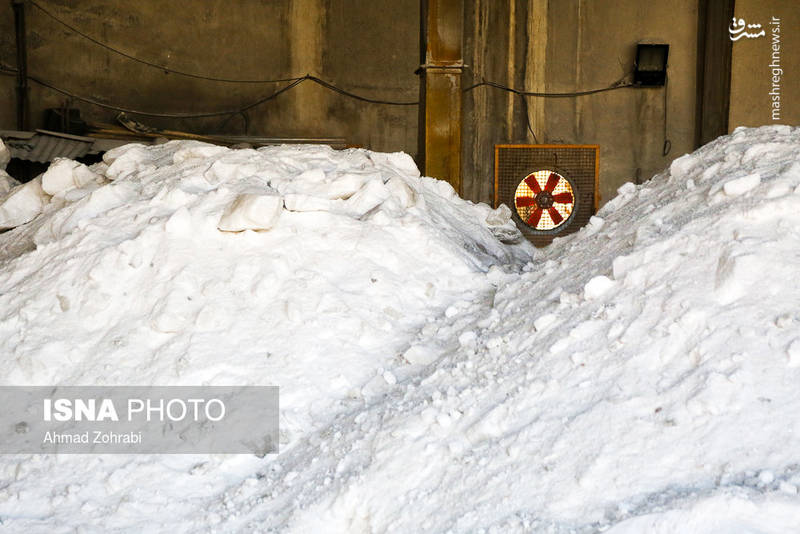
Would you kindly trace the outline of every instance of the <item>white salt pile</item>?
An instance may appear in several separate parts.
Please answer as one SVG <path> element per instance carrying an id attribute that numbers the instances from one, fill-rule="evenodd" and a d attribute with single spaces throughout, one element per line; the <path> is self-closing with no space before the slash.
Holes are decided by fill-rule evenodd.
<path id="1" fill-rule="evenodd" d="M 0 460 L 0 524 L 11 530 L 294 532 L 745 532 L 766 534 L 800 531 L 800 287 L 795 283 L 800 241 L 800 130 L 784 127 L 738 130 L 677 161 L 641 188 L 628 183 L 585 229 L 534 255 L 529 246 L 501 244 L 515 237 L 506 211 L 463 202 L 443 183 L 419 177 L 407 156 L 292 146 L 240 152 L 192 143 L 123 147 L 70 180 L 60 177 L 46 191 L 40 216 L 0 236 L 0 362 L 6 384 L 276 384 L 281 386 L 282 450 L 278 456 L 9 456 Z"/>

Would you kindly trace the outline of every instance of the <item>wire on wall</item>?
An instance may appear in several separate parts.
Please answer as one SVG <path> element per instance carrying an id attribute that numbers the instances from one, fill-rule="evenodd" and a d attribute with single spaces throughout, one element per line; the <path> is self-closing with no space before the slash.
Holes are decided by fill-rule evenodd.
<path id="1" fill-rule="evenodd" d="M 530 119 L 527 101 L 525 97 L 522 97 L 521 99 L 523 106 L 523 110 L 525 117 L 527 128 L 533 137 L 536 144 L 540 144 L 539 143 L 538 139 L 532 127 Z"/>
<path id="2" fill-rule="evenodd" d="M 28 74 L 27 78 L 37 84 L 73 99 L 92 105 L 111 110 L 145 116 L 180 119 L 204 118 L 222 116 L 227 117 L 223 123 L 227 123 L 234 115 L 241 115 L 247 125 L 247 111 L 269 101 L 307 81 L 311 82 L 337 94 L 362 102 L 381 105 L 404 106 L 418 106 L 420 101 L 399 101 L 371 98 L 363 96 L 341 88 L 330 82 L 309 74 L 297 77 L 266 79 L 246 79 L 219 77 L 183 71 L 140 58 L 101 41 L 95 38 L 56 16 L 43 6 L 34 0 L 29 0 L 31 4 L 49 18 L 92 43 L 129 60 L 169 73 L 191 78 L 223 83 L 250 84 L 286 83 L 286 85 L 254 101 L 239 108 L 226 110 L 190 113 L 151 112 L 107 103 L 69 91 L 43 79 Z M 467 93 L 482 87 L 489 87 L 513 93 L 521 97 L 528 130 L 538 144 L 538 139 L 531 125 L 528 110 L 527 97 L 554 98 L 571 98 L 627 88 L 636 87 L 633 83 L 623 82 L 630 72 L 616 82 L 606 87 L 588 90 L 568 92 L 536 92 L 522 90 L 484 79 L 465 88 L 462 92 Z M 667 89 L 665 83 L 664 94 L 664 136 L 663 155 L 667 155 L 671 148 L 671 143 L 667 136 Z M 0 74 L 16 74 L 18 70 L 0 63 Z"/>
<path id="3" fill-rule="evenodd" d="M 471 85 L 464 89 L 464 94 L 480 87 L 489 87 L 513 93 L 521 97 L 524 111 L 527 128 L 533 137 L 534 141 L 538 144 L 538 139 L 531 125 L 526 96 L 527 97 L 556 98 L 569 98 L 595 94 L 619 89 L 635 87 L 632 83 L 623 81 L 632 74 L 629 72 L 612 84 L 606 87 L 589 90 L 570 92 L 534 92 L 521 90 L 494 82 L 488 81 L 484 79 Z"/>
<path id="4" fill-rule="evenodd" d="M 116 48 L 89 35 L 56 16 L 40 4 L 34 0 L 30 0 L 31 4 L 53 20 L 78 35 L 109 51 L 131 60 L 165 72 L 203 80 L 227 83 L 250 84 L 258 84 L 292 82 L 302 79 L 307 79 L 316 83 L 321 86 L 345 96 L 369 103 L 406 106 L 419 105 L 418 101 L 403 102 L 369 98 L 358 95 L 340 88 L 331 83 L 314 76 L 267 79 L 248 79 L 217 77 L 203 74 L 199 74 L 183 71 L 140 58 Z M 494 82 L 484 80 L 466 88 L 463 92 L 468 92 L 482 86 L 488 86 L 508 91 L 522 96 L 545 97 L 570 97 L 586 95 L 632 86 L 632 84 L 622 84 L 618 83 L 611 86 L 593 90 L 557 93 L 542 93 L 523 91 Z"/>
<path id="5" fill-rule="evenodd" d="M 143 115 L 181 118 L 218 116 L 241 112 L 256 106 L 273 98 L 284 91 L 292 88 L 307 80 L 339 94 L 363 102 L 376 104 L 402 106 L 413 106 L 418 105 L 419 101 L 397 101 L 365 97 L 343 89 L 330 82 L 308 74 L 300 77 L 265 79 L 247 79 L 219 77 L 183 71 L 140 58 L 114 47 L 91 36 L 56 16 L 36 1 L 30 0 L 31 4 L 47 16 L 76 34 L 105 49 L 127 59 L 162 71 L 166 73 L 175 74 L 191 78 L 217 82 L 243 84 L 290 83 L 287 87 L 282 89 L 239 110 L 231 111 L 191 114 L 162 114 L 150 113 L 128 110 L 122 110 Z M 116 109 L 119 107 L 100 103 L 94 100 L 75 96 L 75 98 L 98 106 Z M 33 81 L 65 95 L 66 91 L 45 82 L 28 77 Z"/>
<path id="6" fill-rule="evenodd" d="M 189 113 L 177 113 L 151 112 L 110 104 L 74 93 L 32 75 L 28 75 L 28 79 L 39 85 L 76 100 L 110 110 L 153 117 L 184 119 L 213 117 L 220 116 L 237 115 L 275 98 L 281 94 L 299 85 L 305 78 L 297 78 L 284 87 L 270 94 L 240 108 L 234 109 L 209 112 Z M 0 70 L 3 74 L 12 75 L 16 73 L 16 69 L 0 64 Z"/>
<path id="7" fill-rule="evenodd" d="M 567 98 L 594 94 L 598 93 L 626 88 L 635 87 L 633 83 L 619 83 L 606 87 L 597 89 L 571 92 L 559 92 L 555 93 L 541 92 L 533 92 L 521 90 L 506 86 L 495 82 L 487 81 L 481 81 L 466 88 L 464 92 L 471 91 L 479 87 L 486 86 L 495 88 L 514 93 L 518 95 L 532 97 L 555 98 Z"/>
<path id="8" fill-rule="evenodd" d="M 662 151 L 662 156 L 665 157 L 668 155 L 671 150 L 671 140 L 668 139 L 668 128 L 667 130 L 668 122 L 668 75 L 665 79 L 664 88 L 663 95 L 664 93 L 663 112 L 663 139 L 664 139 Z"/>
<path id="9" fill-rule="evenodd" d="M 131 54 L 118 49 L 91 36 L 54 15 L 44 7 L 35 1 L 31 0 L 30 3 L 48 17 L 68 29 L 72 32 L 105 49 L 128 59 L 162 71 L 166 73 L 174 74 L 192 78 L 218 82 L 244 84 L 258 84 L 288 82 L 292 81 L 297 78 L 267 79 L 239 79 L 209 76 L 210 75 L 197 74 L 174 69 L 154 62 L 139 58 Z"/>
<path id="10" fill-rule="evenodd" d="M 32 75 L 28 75 L 28 79 L 44 87 L 80 101 L 108 109 L 147 116 L 170 118 L 197 118 L 232 115 L 239 114 L 275 98 L 279 95 L 296 87 L 307 80 L 338 94 L 360 101 L 368 103 L 401 106 L 414 106 L 419 105 L 419 101 L 394 101 L 370 98 L 359 95 L 343 89 L 318 77 L 306 74 L 305 76 L 285 79 L 289 84 L 251 103 L 237 109 L 194 113 L 167 113 L 143 111 L 102 102 L 95 99 L 83 96 L 67 90 Z M 493 82 L 483 80 L 464 89 L 465 93 L 483 86 L 487 86 L 508 91 L 521 96 L 546 97 L 570 97 L 586 95 L 633 86 L 632 84 L 617 85 L 600 89 L 567 93 L 539 93 L 523 91 Z M 0 64 L 0 71 L 5 74 L 14 75 L 18 70 L 9 66 Z"/>
<path id="11" fill-rule="evenodd" d="M 419 101 L 400 102 L 368 98 L 346 91 L 331 83 L 311 75 L 286 79 L 290 83 L 279 89 L 242 107 L 236 109 L 193 113 L 172 113 L 144 111 L 107 103 L 88 97 L 83 96 L 62 88 L 32 75 L 28 75 L 28 79 L 37 84 L 79 101 L 107 109 L 146 116 L 183 119 L 235 115 L 240 114 L 269 101 L 307 81 L 310 81 L 327 89 L 350 98 L 369 103 L 402 106 L 413 106 L 418 105 Z M 16 74 L 17 70 L 6 65 L 0 65 L 0 73 L 11 75 Z"/>

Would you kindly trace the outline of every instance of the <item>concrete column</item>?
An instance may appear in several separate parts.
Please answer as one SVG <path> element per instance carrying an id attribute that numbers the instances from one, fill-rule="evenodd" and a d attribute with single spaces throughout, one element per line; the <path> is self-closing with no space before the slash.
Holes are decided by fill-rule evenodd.
<path id="1" fill-rule="evenodd" d="M 421 0 L 422 31 L 421 40 L 422 62 L 421 73 L 420 124 L 420 157 L 424 174 L 448 181 L 460 195 L 462 191 L 461 176 L 461 149 L 462 95 L 461 78 L 463 65 L 462 48 L 463 18 L 463 0 Z"/>
<path id="2" fill-rule="evenodd" d="M 289 13 L 290 35 L 291 72 L 293 76 L 313 75 L 323 78 L 322 67 L 323 36 L 325 17 L 325 8 L 323 0 L 291 0 Z M 326 95 L 324 89 L 309 81 L 306 81 L 290 92 L 293 114 L 297 121 L 295 135 L 306 136 L 319 136 L 319 130 L 324 123 L 323 119 L 326 112 Z"/>
<path id="3" fill-rule="evenodd" d="M 546 92 L 545 75 L 547 48 L 548 24 L 548 0 L 528 0 L 528 16 L 527 25 L 528 37 L 526 55 L 525 82 L 525 89 L 534 92 Z M 527 98 L 528 119 L 539 143 L 546 143 L 545 116 L 545 98 Z M 529 142 L 534 143 L 533 136 L 526 132 Z"/>

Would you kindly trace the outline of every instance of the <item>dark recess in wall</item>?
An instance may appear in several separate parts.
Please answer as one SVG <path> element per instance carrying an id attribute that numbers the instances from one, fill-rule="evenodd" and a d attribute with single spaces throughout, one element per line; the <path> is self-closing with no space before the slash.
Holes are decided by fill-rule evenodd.
<path id="1" fill-rule="evenodd" d="M 695 147 L 699 147 L 728 132 L 728 125 L 730 98 L 732 43 L 728 31 L 729 22 L 733 17 L 735 0 L 699 0 L 698 15 L 697 91 L 696 104 Z"/>

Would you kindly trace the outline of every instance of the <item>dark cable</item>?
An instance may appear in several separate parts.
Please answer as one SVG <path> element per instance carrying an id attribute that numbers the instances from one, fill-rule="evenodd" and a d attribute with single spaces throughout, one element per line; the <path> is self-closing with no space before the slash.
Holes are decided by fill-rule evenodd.
<path id="1" fill-rule="evenodd" d="M 485 81 L 481 81 L 466 88 L 463 92 L 468 92 L 482 86 L 487 86 L 499 89 L 523 96 L 551 98 L 561 98 L 581 96 L 593 94 L 625 88 L 634 87 L 633 83 L 619 83 L 604 88 L 582 91 L 572 92 L 556 93 L 536 92 L 524 91 L 509 87 L 495 82 Z"/>
<path id="2" fill-rule="evenodd" d="M 667 129 L 668 107 L 668 77 L 665 77 L 664 90 L 663 120 L 663 135 L 664 141 L 662 149 L 662 156 L 666 157 L 671 150 L 671 141 L 667 137 Z"/>
<path id="3" fill-rule="evenodd" d="M 414 106 L 419 104 L 419 101 L 409 101 L 405 102 L 393 101 L 389 101 L 364 97 L 342 89 L 334 85 L 315 76 L 310 75 L 306 75 L 305 78 L 323 87 L 340 94 L 361 101 L 369 103 L 402 106 Z"/>
<path id="4" fill-rule="evenodd" d="M 117 106 L 79 95 L 66 90 L 33 76 L 28 75 L 28 79 L 38 84 L 68 97 L 93 105 L 107 109 L 128 113 L 155 117 L 185 119 L 192 118 L 201 118 L 219 116 L 242 114 L 248 110 L 275 98 L 281 94 L 293 88 L 303 82 L 307 77 L 297 78 L 288 85 L 243 107 L 237 109 L 213 112 L 191 113 L 155 113 Z M 16 72 L 14 68 L 0 64 L 0 73 L 10 75 Z"/>
<path id="5" fill-rule="evenodd" d="M 467 93 L 479 87 L 484 86 L 492 87 L 513 93 L 522 97 L 523 109 L 528 130 L 532 135 L 535 141 L 538 145 L 538 139 L 531 125 L 528 110 L 527 97 L 563 98 L 594 94 L 623 88 L 634 87 L 633 83 L 623 83 L 623 80 L 631 73 L 628 73 L 611 85 L 607 87 L 598 89 L 574 92 L 554 93 L 524 91 L 493 82 L 482 80 L 464 89 L 463 92 Z M 469 67 L 464 67 L 470 70 Z"/>
<path id="6" fill-rule="evenodd" d="M 528 111 L 528 104 L 526 98 L 522 95 L 521 100 L 523 104 L 523 113 L 524 111 L 527 127 L 532 135 L 536 144 L 539 144 L 538 139 L 532 127 Z"/>
<path id="7" fill-rule="evenodd" d="M 295 78 L 291 83 L 267 96 L 262 98 L 235 111 L 235 113 L 239 113 L 244 112 L 257 106 L 268 101 L 273 99 L 279 95 L 297 86 L 307 79 L 307 77 Z"/>
<path id="8" fill-rule="evenodd" d="M 247 112 L 243 111 L 237 114 L 237 115 L 241 117 L 243 122 L 244 135 L 248 135 L 249 127 L 249 120 Z M 223 131 L 226 126 L 235 115 L 229 115 L 217 126 L 215 131 Z"/>
<path id="9" fill-rule="evenodd" d="M 629 87 L 635 86 L 631 82 L 623 83 L 623 81 L 633 73 L 628 72 L 612 84 L 603 88 L 583 91 L 550 93 L 544 92 L 532 92 L 517 89 L 494 82 L 487 81 L 470 67 L 465 65 L 464 69 L 473 72 L 474 77 L 482 80 L 462 90 L 466 93 L 482 86 L 487 86 L 499 89 L 523 96 L 551 98 L 563 98 L 587 95 Z"/>
<path id="10" fill-rule="evenodd" d="M 86 97 L 81 96 L 55 86 L 49 83 L 32 76 L 28 76 L 30 80 L 38 84 L 61 94 L 80 101 L 103 108 L 127 113 L 155 117 L 183 119 L 210 117 L 237 114 L 239 110 L 231 110 L 215 112 L 201 113 L 192 114 L 188 113 L 158 113 L 150 112 L 108 104 Z"/>
<path id="11" fill-rule="evenodd" d="M 76 34 L 107 50 L 122 56 L 133 61 L 161 70 L 168 73 L 176 74 L 192 78 L 220 82 L 257 84 L 286 82 L 294 80 L 296 78 L 272 79 L 237 79 L 217 77 L 195 74 L 174 69 L 152 62 L 138 58 L 130 54 L 115 48 L 94 38 L 75 27 L 57 17 L 35 1 L 31 0 L 30 3 L 50 18 Z"/>
<path id="12" fill-rule="evenodd" d="M 242 111 L 240 114 L 243 120 L 244 129 L 244 133 L 245 135 L 249 135 L 249 117 L 246 111 Z"/>
<path id="13" fill-rule="evenodd" d="M 329 90 L 353 99 L 369 103 L 386 105 L 409 106 L 419 105 L 419 101 L 398 102 L 364 97 L 345 90 L 331 83 L 312 75 L 308 74 L 302 77 L 290 78 L 279 80 L 269 80 L 269 82 L 287 81 L 292 83 L 267 96 L 239 109 L 216 112 L 190 114 L 160 113 L 145 112 L 102 103 L 96 100 L 80 96 L 55 86 L 32 76 L 28 76 L 32 81 L 65 95 L 87 103 L 118 111 L 148 116 L 172 118 L 198 118 L 239 114 L 263 103 L 273 99 L 282 93 L 295 87 L 304 81 L 309 80 Z M 531 126 L 524 97 L 566 98 L 593 94 L 625 88 L 634 87 L 633 83 L 622 83 L 622 79 L 607 87 L 585 91 L 554 93 L 524 91 L 493 82 L 483 80 L 464 89 L 464 93 L 469 92 L 479 87 L 486 86 L 504 90 L 523 97 L 527 126 L 534 138 L 538 143 L 537 137 Z M 209 78 L 176 71 L 172 72 L 197 78 L 212 79 L 216 81 L 236 82 L 237 80 Z M 10 73 L 16 73 L 16 69 L 0 64 L 0 70 Z M 268 80 L 258 81 L 238 80 L 243 83 L 266 83 Z M 160 68 L 164 67 L 139 60 L 131 56 L 126 57 Z M 664 151 L 668 152 L 670 143 L 665 139 Z M 666 86 L 665 88 L 665 135 L 666 139 Z M 37 3 L 31 2 L 41 9 Z"/>
<path id="14" fill-rule="evenodd" d="M 34 82 L 64 95 L 80 101 L 108 109 L 146 116 L 187 119 L 240 114 L 275 98 L 285 92 L 308 80 L 337 93 L 360 101 L 377 104 L 405 106 L 418 105 L 418 102 L 395 102 L 369 98 L 351 93 L 323 80 L 311 75 L 290 79 L 291 83 L 262 98 L 257 100 L 238 109 L 214 112 L 196 113 L 159 113 L 149 112 L 107 104 L 91 98 L 81 96 L 66 90 L 33 76 L 28 75 L 29 79 Z M 10 74 L 16 73 L 16 69 L 0 64 L 0 72 Z"/>
<path id="15" fill-rule="evenodd" d="M 256 84 L 290 82 L 294 82 L 299 78 L 261 79 L 239 79 L 218 77 L 196 74 L 182 71 L 139 58 L 111 46 L 87 34 L 57 17 L 34 0 L 30 0 L 31 4 L 47 16 L 75 33 L 101 47 L 126 58 L 166 72 L 202 80 L 230 83 Z M 522 91 L 493 82 L 483 81 L 467 88 L 464 93 L 481 86 L 490 86 L 524 96 L 545 97 L 557 98 L 587 95 L 632 86 L 632 84 L 614 85 L 604 88 L 586 91 L 562 93 L 543 93 Z M 328 89 L 348 97 L 365 102 L 378 104 L 408 106 L 417 105 L 420 102 L 399 102 L 363 97 L 342 89 L 332 84 L 314 76 L 307 75 L 306 78 Z"/>
<path id="16" fill-rule="evenodd" d="M 126 58 L 166 72 L 193 78 L 219 82 L 232 83 L 255 84 L 293 82 L 299 79 L 299 77 L 275 79 L 234 79 L 195 74 L 174 69 L 149 61 L 141 59 L 113 47 L 92 37 L 54 15 L 35 1 L 31 0 L 31 4 L 55 21 L 72 31 L 97 45 Z M 328 89 L 357 100 L 370 103 L 389 105 L 408 106 L 418 105 L 418 102 L 401 102 L 367 98 L 347 91 L 314 76 L 307 75 L 304 77 Z"/>

